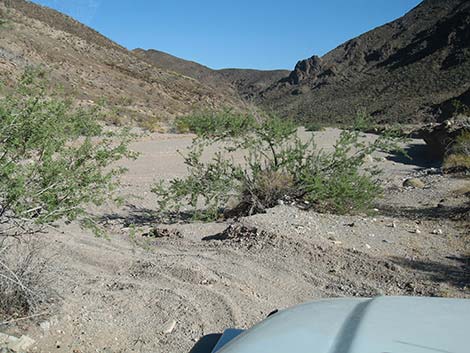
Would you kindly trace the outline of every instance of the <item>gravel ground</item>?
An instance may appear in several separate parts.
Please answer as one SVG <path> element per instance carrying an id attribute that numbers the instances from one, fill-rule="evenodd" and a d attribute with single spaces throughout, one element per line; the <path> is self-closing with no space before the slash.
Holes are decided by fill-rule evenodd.
<path id="1" fill-rule="evenodd" d="M 263 214 L 224 222 L 165 225 L 155 224 L 148 211 L 155 207 L 155 201 L 149 189 L 155 179 L 185 175 L 183 160 L 176 151 L 190 145 L 191 135 L 153 135 L 143 136 L 133 147 L 142 154 L 137 160 L 123 162 L 130 170 L 124 179 L 123 194 L 132 194 L 129 205 L 122 209 L 111 206 L 95 211 L 106 216 L 110 239 L 99 239 L 82 230 L 75 224 L 63 225 L 58 229 L 42 236 L 48 256 L 54 255 L 52 262 L 53 288 L 58 297 L 48 315 L 33 322 L 24 322 L 8 329 L 11 334 L 27 334 L 37 342 L 31 351 L 42 352 L 188 352 L 202 336 L 223 331 L 227 327 L 249 327 L 265 317 L 271 311 L 318 298 L 347 296 L 416 295 L 470 297 L 469 236 L 465 210 L 467 179 L 442 175 L 428 168 L 433 165 L 422 158 L 422 141 L 411 141 L 408 148 L 420 157 L 411 162 L 389 155 L 377 155 L 384 174 L 385 195 L 378 203 L 374 215 L 340 216 L 304 211 L 292 205 L 280 205 Z M 318 134 L 317 142 L 320 147 L 330 148 L 339 130 L 329 129 Z M 404 188 L 403 181 L 409 177 L 419 177 L 425 188 Z M 156 227 L 167 231 L 168 237 L 159 238 L 141 236 Z M 131 237 L 130 223 L 139 225 L 136 236 Z"/>

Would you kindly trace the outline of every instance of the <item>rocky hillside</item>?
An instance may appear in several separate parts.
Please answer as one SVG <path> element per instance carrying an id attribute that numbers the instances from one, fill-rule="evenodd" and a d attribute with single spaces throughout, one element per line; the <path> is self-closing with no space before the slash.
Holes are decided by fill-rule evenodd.
<path id="1" fill-rule="evenodd" d="M 261 70 L 239 69 L 224 69 L 217 72 L 221 77 L 237 89 L 242 98 L 252 101 L 263 91 L 269 87 L 273 82 L 277 82 L 285 77 L 290 73 L 286 70 L 271 70 L 265 71 Z"/>
<path id="2" fill-rule="evenodd" d="M 0 80 L 10 83 L 29 65 L 42 65 L 54 80 L 80 101 L 89 104 L 105 99 L 117 110 L 118 121 L 131 119 L 147 122 L 163 120 L 198 109 L 230 107 L 242 109 L 250 102 L 285 116 L 293 116 L 301 120 L 340 123 L 352 120 L 358 109 L 365 109 L 380 122 L 418 123 L 437 120 L 442 106 L 447 106 L 470 89 L 470 0 L 426 0 L 401 18 L 364 34 L 341 45 L 322 57 L 315 56 L 297 63 L 293 72 L 282 70 L 265 71 L 242 69 L 217 70 L 158 51 L 138 49 L 130 51 L 111 41 L 95 31 L 60 13 L 24 0 L 0 0 L 0 23 L 7 21 L 0 28 Z"/>
<path id="3" fill-rule="evenodd" d="M 80 101 L 89 104 L 104 99 L 114 107 L 122 120 L 135 119 L 142 121 L 164 120 L 180 114 L 186 113 L 194 109 L 223 107 L 224 106 L 240 107 L 244 105 L 236 94 L 228 94 L 191 78 L 151 65 L 131 52 L 71 18 L 53 10 L 22 0 L 0 0 L 0 18 L 4 19 L 5 24 L 0 28 L 0 79 L 11 84 L 27 66 L 42 66 L 56 82 Z"/>
<path id="4" fill-rule="evenodd" d="M 244 99 L 251 100 L 259 95 L 259 93 L 266 89 L 272 84 L 289 75 L 289 71 L 285 70 L 268 70 L 236 69 L 230 69 L 214 70 L 192 61 L 185 60 L 157 50 L 151 50 L 135 49 L 133 52 L 140 57 L 155 65 L 157 67 L 179 73 L 197 80 L 212 87 L 223 90 L 225 92 L 237 92 Z"/>
<path id="5" fill-rule="evenodd" d="M 470 88 L 470 0 L 425 0 L 402 18 L 375 29 L 345 43 L 322 57 L 315 56 L 299 62 L 289 76 L 279 82 L 273 84 L 263 92 L 260 101 L 262 105 L 272 108 L 284 115 L 293 115 L 301 119 L 330 122 L 344 122 L 350 120 L 358 109 L 364 108 L 379 121 L 398 122 L 420 122 L 434 119 L 433 111 L 430 107 L 460 95 Z"/>

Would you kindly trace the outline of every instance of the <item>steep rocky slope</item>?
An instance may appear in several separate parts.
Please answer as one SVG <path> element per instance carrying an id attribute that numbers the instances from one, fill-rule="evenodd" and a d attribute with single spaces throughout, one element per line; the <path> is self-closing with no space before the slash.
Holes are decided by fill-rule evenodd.
<path id="1" fill-rule="evenodd" d="M 250 100 L 258 96 L 260 92 L 267 88 L 273 83 L 289 75 L 289 71 L 285 70 L 269 70 L 237 69 L 230 69 L 214 70 L 195 62 L 182 59 L 157 50 L 152 50 L 135 49 L 133 52 L 140 57 L 160 68 L 176 72 L 186 76 L 191 77 L 203 83 L 216 88 L 221 89 L 226 92 L 236 92 L 243 98 Z"/>
<path id="2" fill-rule="evenodd" d="M 151 119 L 164 119 L 188 112 L 194 109 L 228 106 L 240 107 L 244 104 L 236 95 L 217 90 L 193 79 L 154 66 L 136 56 L 131 52 L 71 18 L 53 10 L 22 0 L 1 0 L 0 5 L 0 18 L 6 19 L 6 23 L 0 30 L 0 78 L 8 83 L 15 80 L 25 67 L 32 65 L 40 65 L 46 69 L 53 80 L 79 100 L 89 104 L 104 99 L 117 109 L 120 116 L 142 120 Z"/>
<path id="3" fill-rule="evenodd" d="M 264 106 L 273 108 L 284 115 L 293 115 L 301 119 L 335 122 L 343 122 L 351 119 L 359 108 L 365 108 L 379 121 L 419 122 L 433 119 L 432 111 L 427 108 L 461 94 L 470 87 L 470 0 L 425 0 L 402 18 L 375 29 L 345 43 L 322 57 L 315 56 L 299 62 L 289 76 L 265 90 L 260 100 Z"/>

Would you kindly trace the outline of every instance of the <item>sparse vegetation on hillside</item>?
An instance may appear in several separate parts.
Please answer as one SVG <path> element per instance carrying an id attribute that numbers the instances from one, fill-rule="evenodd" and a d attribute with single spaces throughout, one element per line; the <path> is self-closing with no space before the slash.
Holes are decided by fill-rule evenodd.
<path id="1" fill-rule="evenodd" d="M 37 280 L 41 266 L 36 267 L 35 252 L 29 253 L 23 257 L 11 256 L 11 252 L 15 250 L 15 243 L 10 242 L 12 238 L 22 238 L 37 233 L 54 222 L 63 219 L 70 221 L 79 219 L 84 225 L 98 230 L 85 208 L 89 204 L 100 205 L 106 200 L 115 198 L 113 192 L 117 185 L 116 177 L 124 171 L 120 168 L 110 168 L 110 164 L 124 157 L 134 156 L 128 149 L 129 136 L 128 132 L 116 133 L 106 133 L 98 121 L 99 113 L 98 109 L 79 109 L 48 91 L 46 81 L 40 78 L 37 70 L 30 69 L 25 72 L 17 88 L 0 99 L 0 186 L 0 294 L 3 303 L 9 303 L 8 308 L 1 306 L 0 311 L 8 309 L 4 314 L 11 314 L 15 311 L 25 313 L 35 308 L 37 303 L 37 293 L 43 291 L 43 283 Z"/>
<path id="2" fill-rule="evenodd" d="M 466 104 L 457 99 L 455 99 L 451 101 L 451 104 L 453 108 L 453 114 L 454 116 L 461 115 L 465 115 L 470 116 L 470 107 Z"/>
<path id="3" fill-rule="evenodd" d="M 379 171 L 375 168 L 364 168 L 364 158 L 378 150 L 397 149 L 397 141 L 392 135 L 384 134 L 371 143 L 363 143 L 359 125 L 365 122 L 361 118 L 352 130 L 343 130 L 332 152 L 317 151 L 314 140 L 303 141 L 298 137 L 296 124 L 292 121 L 271 116 L 258 120 L 251 116 L 231 114 L 226 112 L 209 114 L 205 116 L 191 116 L 180 120 L 188 130 L 197 134 L 189 151 L 184 158 L 189 171 L 189 177 L 174 179 L 168 184 L 162 181 L 152 189 L 157 196 L 161 212 L 178 211 L 189 205 L 194 210 L 196 218 L 213 219 L 219 217 L 223 212 L 230 215 L 249 215 L 265 211 L 282 200 L 299 202 L 308 207 L 312 207 L 317 210 L 339 213 L 353 213 L 367 210 L 381 191 L 374 177 Z M 206 147 L 217 143 L 221 145 L 221 150 L 208 162 L 203 162 L 202 158 Z M 245 158 L 243 163 L 236 163 L 230 154 L 238 150 L 244 150 Z M 239 202 L 232 210 L 227 209 L 228 201 L 234 198 Z"/>

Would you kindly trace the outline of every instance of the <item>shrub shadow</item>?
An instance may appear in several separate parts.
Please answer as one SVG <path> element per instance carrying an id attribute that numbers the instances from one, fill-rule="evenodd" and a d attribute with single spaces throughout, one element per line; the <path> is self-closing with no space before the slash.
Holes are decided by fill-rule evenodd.
<path id="1" fill-rule="evenodd" d="M 441 161 L 433 156 L 428 146 L 424 144 L 411 144 L 404 148 L 405 155 L 399 151 L 396 152 L 385 158 L 391 161 L 402 164 L 408 165 L 412 165 L 424 168 L 436 168 L 441 167 Z"/>
<path id="2" fill-rule="evenodd" d="M 457 206 L 450 206 L 440 205 L 433 207 L 423 207 L 419 208 L 402 206 L 403 207 L 391 206 L 381 204 L 379 208 L 383 216 L 412 219 L 432 219 L 437 220 L 441 219 L 446 220 L 450 219 L 459 220 L 465 220 L 466 218 L 470 219 L 470 204 L 465 204 Z"/>
<path id="3" fill-rule="evenodd" d="M 105 226 L 109 223 L 114 222 L 120 222 L 124 227 L 135 226 L 151 226 L 157 224 L 159 224 L 190 223 L 194 217 L 194 212 L 168 212 L 164 214 L 160 214 L 150 209 L 143 207 L 139 207 L 129 204 L 125 206 L 126 211 L 124 214 L 114 213 L 104 215 L 99 218 L 99 222 Z"/>
<path id="4" fill-rule="evenodd" d="M 202 238 L 202 241 L 212 241 L 214 240 L 223 241 L 228 239 L 228 236 L 222 232 L 214 235 L 207 236 Z"/>
<path id="5" fill-rule="evenodd" d="M 396 257 L 391 259 L 395 264 L 414 270 L 416 270 L 424 274 L 432 281 L 438 283 L 447 283 L 457 287 L 464 288 L 470 286 L 470 255 L 460 256 L 462 257 L 450 256 L 445 258 L 452 261 L 455 264 L 446 264 L 439 262 L 422 260 L 416 261 L 409 259 Z"/>

